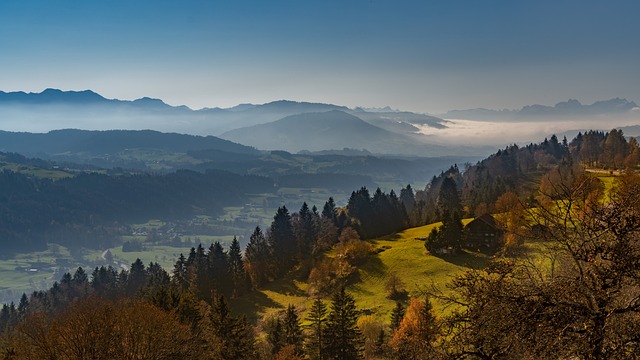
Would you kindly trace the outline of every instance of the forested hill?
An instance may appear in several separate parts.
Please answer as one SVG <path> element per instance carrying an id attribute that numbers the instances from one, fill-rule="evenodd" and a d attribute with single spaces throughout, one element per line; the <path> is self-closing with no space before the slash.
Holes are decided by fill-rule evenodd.
<path id="1" fill-rule="evenodd" d="M 464 214 L 470 216 L 494 212 L 496 200 L 507 191 L 517 194 L 525 201 L 530 201 L 538 188 L 540 178 L 563 163 L 567 167 L 575 166 L 596 167 L 607 169 L 622 169 L 640 164 L 640 149 L 636 138 L 626 138 L 622 131 L 614 129 L 609 132 L 595 131 L 580 133 L 570 141 L 565 138 L 560 141 L 555 135 L 538 144 L 530 144 L 522 147 L 515 145 L 509 146 L 481 161 L 462 170 L 455 166 L 433 178 L 425 190 L 416 193 L 416 198 L 418 211 L 414 214 L 416 223 L 429 223 L 437 220 L 436 208 L 441 186 L 444 179 L 449 178 L 453 180 L 460 195 Z"/>
<path id="2" fill-rule="evenodd" d="M 243 204 L 246 192 L 267 192 L 273 190 L 273 182 L 266 178 L 255 176 L 244 176 L 222 171 L 208 171 L 204 173 L 184 171 L 163 175 L 144 174 L 112 176 L 95 173 L 87 173 L 54 181 L 44 178 L 38 178 L 6 170 L 0 173 L 0 244 L 5 254 L 14 251 L 31 251 L 44 248 L 49 241 L 72 247 L 104 248 L 113 244 L 121 234 L 120 226 L 150 219 L 176 219 L 189 218 L 195 214 L 220 215 L 224 206 Z"/>
<path id="3" fill-rule="evenodd" d="M 46 133 L 23 133 L 0 131 L 0 151 L 13 152 L 28 155 L 32 155 L 68 153 L 85 153 L 98 155 L 107 154 L 113 154 L 127 149 L 136 148 L 156 149 L 174 152 L 181 152 L 207 150 L 216 150 L 234 154 L 259 155 L 259 151 L 254 148 L 242 145 L 212 136 L 197 136 L 146 130 L 135 131 L 128 130 L 90 131 L 84 130 L 67 129 L 51 131 Z"/>

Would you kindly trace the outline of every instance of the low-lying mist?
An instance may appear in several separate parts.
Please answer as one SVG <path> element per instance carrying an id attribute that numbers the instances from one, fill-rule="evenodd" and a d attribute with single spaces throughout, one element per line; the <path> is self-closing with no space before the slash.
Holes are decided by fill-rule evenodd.
<path id="1" fill-rule="evenodd" d="M 608 131 L 614 128 L 622 128 L 626 136 L 640 136 L 640 116 L 633 118 L 604 118 L 577 120 L 545 120 L 509 122 L 502 121 L 498 122 L 452 119 L 447 119 L 447 128 L 442 129 L 426 126 L 416 126 L 420 128 L 420 133 L 428 136 L 428 141 L 446 145 L 485 146 L 495 145 L 499 147 L 514 144 L 524 145 L 532 142 L 536 143 L 547 137 L 556 134 L 560 139 L 565 135 L 570 141 L 579 131 L 594 130 Z"/>

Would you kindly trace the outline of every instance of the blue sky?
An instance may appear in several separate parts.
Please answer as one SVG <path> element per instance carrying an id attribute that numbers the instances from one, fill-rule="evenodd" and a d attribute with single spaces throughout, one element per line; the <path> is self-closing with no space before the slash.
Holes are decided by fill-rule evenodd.
<path id="1" fill-rule="evenodd" d="M 299 0 L 291 1 L 201 0 L 108 1 L 88 0 L 1 0 L 0 5 L 0 91 L 39 91 L 49 87 L 71 90 L 92 89 L 110 98 L 131 99 L 147 96 L 160 98 L 173 105 L 185 104 L 194 108 L 221 106 L 226 107 L 241 103 L 262 103 L 279 99 L 336 103 L 349 106 L 390 106 L 407 110 L 436 113 L 456 108 L 517 108 L 530 103 L 553 104 L 573 97 L 585 103 L 619 96 L 640 102 L 640 43 L 639 1 L 543 0 L 532 1 L 504 0 L 433 1 L 375 0 Z"/>

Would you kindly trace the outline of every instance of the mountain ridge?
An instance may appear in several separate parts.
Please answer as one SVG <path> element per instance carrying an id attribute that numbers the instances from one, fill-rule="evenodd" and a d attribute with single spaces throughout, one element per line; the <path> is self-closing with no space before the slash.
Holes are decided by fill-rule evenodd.
<path id="1" fill-rule="evenodd" d="M 478 120 L 513 120 L 552 117 L 556 117 L 567 118 L 584 116 L 619 115 L 633 112 L 639 107 L 635 102 L 622 98 L 613 98 L 608 100 L 602 100 L 596 101 L 591 104 L 583 104 L 579 101 L 575 99 L 571 99 L 557 103 L 553 106 L 542 105 L 538 104 L 526 105 L 518 110 L 512 109 L 506 109 L 498 110 L 483 108 L 479 108 L 460 110 L 451 110 L 446 113 L 439 115 L 444 118 L 455 119 Z"/>
<path id="2" fill-rule="evenodd" d="M 12 132 L 0 131 L 0 151 L 13 152 L 29 155 L 36 155 L 42 153 L 52 154 L 70 152 L 84 152 L 98 155 L 108 153 L 113 153 L 131 148 L 151 148 L 163 150 L 184 152 L 191 151 L 216 149 L 232 153 L 257 155 L 261 153 L 254 148 L 246 146 L 213 136 L 200 136 L 171 133 L 163 133 L 152 130 L 116 130 L 96 131 L 72 129 L 63 129 L 42 133 Z"/>

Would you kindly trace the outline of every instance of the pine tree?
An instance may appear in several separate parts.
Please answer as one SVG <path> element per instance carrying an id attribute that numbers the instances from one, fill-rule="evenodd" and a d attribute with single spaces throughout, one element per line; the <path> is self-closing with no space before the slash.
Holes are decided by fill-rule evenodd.
<path id="1" fill-rule="evenodd" d="M 145 267 L 141 260 L 138 257 L 135 262 L 132 264 L 128 274 L 125 289 L 127 295 L 131 296 L 142 290 L 145 284 L 146 280 L 146 276 Z"/>
<path id="2" fill-rule="evenodd" d="M 273 273 L 276 278 L 283 276 L 293 265 L 295 260 L 294 255 L 296 252 L 296 242 L 291 221 L 291 217 L 285 205 L 278 209 L 271 225 L 268 240 L 272 256 Z"/>
<path id="3" fill-rule="evenodd" d="M 208 292 L 217 292 L 229 296 L 231 292 L 231 280 L 228 275 L 229 273 L 228 258 L 220 242 L 216 241 L 210 247 L 208 252 L 206 261 L 207 265 L 206 276 L 208 279 Z"/>
<path id="4" fill-rule="evenodd" d="M 325 202 L 321 215 L 323 216 L 321 217 L 328 219 L 332 221 L 334 225 L 338 225 L 336 220 L 337 216 L 337 212 L 335 203 L 333 198 L 331 197 L 330 197 L 327 202 Z"/>
<path id="5" fill-rule="evenodd" d="M 358 312 L 355 305 L 355 301 L 353 297 L 347 294 L 343 286 L 341 289 L 332 296 L 331 310 L 327 319 L 326 325 L 323 332 L 325 348 L 323 352 L 327 359 L 335 359 L 346 360 L 357 359 L 360 357 L 362 342 L 360 331 L 357 325 Z"/>
<path id="6" fill-rule="evenodd" d="M 312 359 L 323 359 L 323 334 L 326 321 L 327 307 L 321 299 L 316 299 L 313 303 L 306 321 L 310 322 L 310 326 L 309 324 L 310 334 L 307 338 L 307 352 Z"/>
<path id="7" fill-rule="evenodd" d="M 303 334 L 298 315 L 293 305 L 289 305 L 285 313 L 285 316 L 283 320 L 283 325 L 284 345 L 293 345 L 296 355 L 302 356 L 303 352 L 302 346 L 303 338 Z"/>
<path id="8" fill-rule="evenodd" d="M 29 301 L 26 294 L 24 293 L 23 293 L 20 300 L 19 304 L 17 308 L 17 312 L 19 316 L 21 319 L 25 317 L 28 311 L 29 305 Z"/>
<path id="9" fill-rule="evenodd" d="M 454 180 L 450 177 L 445 177 L 441 185 L 438 197 L 437 206 L 442 220 L 444 220 L 444 212 L 447 211 L 450 215 L 456 212 L 460 213 L 462 210 L 461 201 L 458 193 L 457 186 Z"/>
<path id="10" fill-rule="evenodd" d="M 282 322 L 279 317 L 276 317 L 271 325 L 267 335 L 267 340 L 271 347 L 271 351 L 272 355 L 276 355 L 285 344 L 284 342 L 284 338 Z"/>
<path id="11" fill-rule="evenodd" d="M 229 271 L 233 286 L 233 296 L 236 297 L 243 293 L 245 289 L 244 287 L 246 283 L 245 280 L 245 274 L 244 263 L 242 257 L 241 250 L 239 242 L 235 236 L 234 237 L 230 246 L 228 255 L 229 265 Z"/>
<path id="12" fill-rule="evenodd" d="M 226 301 L 223 295 L 216 296 L 210 316 L 212 337 L 213 341 L 213 350 L 219 355 L 218 359 L 248 359 L 253 358 L 255 338 L 251 326 L 244 317 L 238 318 L 232 316 L 229 309 Z"/>
<path id="13" fill-rule="evenodd" d="M 405 314 L 406 310 L 404 306 L 401 301 L 396 301 L 396 305 L 392 311 L 390 327 L 392 331 L 395 331 L 399 326 Z"/>
<path id="14" fill-rule="evenodd" d="M 314 214 L 310 211 L 306 202 L 304 202 L 301 208 L 295 217 L 292 217 L 292 225 L 296 239 L 297 253 L 296 252 L 297 257 L 300 262 L 308 258 L 311 252 L 312 244 L 316 237 L 314 223 Z"/>
<path id="15" fill-rule="evenodd" d="M 250 277 L 252 286 L 256 288 L 264 284 L 268 279 L 270 260 L 270 249 L 260 227 L 256 227 L 256 228 L 250 237 L 250 239 L 245 251 L 245 269 Z"/>
<path id="16" fill-rule="evenodd" d="M 413 209 L 415 205 L 415 196 L 412 188 L 410 184 L 409 183 L 406 187 L 401 189 L 399 198 L 402 204 L 404 205 L 407 212 L 409 213 L 414 210 Z"/>
<path id="17" fill-rule="evenodd" d="M 185 290 L 188 288 L 189 284 L 187 276 L 187 261 L 182 252 L 179 257 L 174 266 L 172 282 L 181 290 Z"/>

